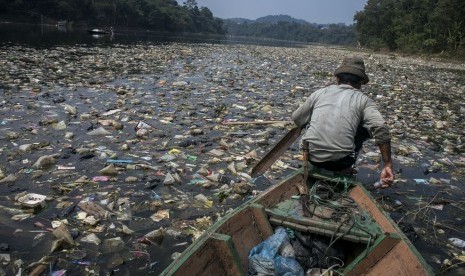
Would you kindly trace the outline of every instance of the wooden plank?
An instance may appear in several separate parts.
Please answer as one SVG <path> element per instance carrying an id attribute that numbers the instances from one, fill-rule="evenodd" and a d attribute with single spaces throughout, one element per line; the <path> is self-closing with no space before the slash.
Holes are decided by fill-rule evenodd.
<path id="1" fill-rule="evenodd" d="M 266 237 L 255 224 L 254 219 L 254 215 L 251 208 L 246 208 L 234 216 L 230 219 L 226 221 L 218 228 L 216 232 L 219 233 L 232 236 L 233 243 L 237 251 L 241 261 L 243 267 L 248 267 L 248 255 L 251 249 L 258 244 L 263 241 Z"/>
<path id="2" fill-rule="evenodd" d="M 359 256 L 344 272 L 344 274 L 351 275 L 364 275 L 382 259 L 392 248 L 402 241 L 400 237 L 396 235 L 384 235 L 377 239 L 374 244 L 366 253 Z"/>
<path id="3" fill-rule="evenodd" d="M 253 167 L 250 175 L 253 177 L 257 177 L 267 171 L 282 155 L 297 139 L 300 135 L 302 131 L 301 127 L 296 126 L 287 132 L 285 136 L 281 138 L 275 146 Z"/>
<path id="4" fill-rule="evenodd" d="M 361 208 L 368 212 L 379 225 L 381 229 L 384 233 L 398 233 L 397 229 L 393 225 L 391 221 L 387 219 L 387 215 L 382 212 L 378 207 L 372 198 L 368 196 L 360 186 L 356 186 L 350 191 L 349 195 Z"/>
<path id="5" fill-rule="evenodd" d="M 370 234 L 357 228 L 352 226 L 353 225 L 345 224 L 341 225 L 341 222 L 332 221 L 326 220 L 319 220 L 310 218 L 302 217 L 301 218 L 289 216 L 284 216 L 271 212 L 270 213 L 270 218 L 276 223 L 282 223 L 286 222 L 297 225 L 307 226 L 310 228 L 316 228 L 327 231 L 328 233 L 332 233 L 337 232 L 341 235 L 345 233 L 352 236 L 356 236 L 362 238 L 368 239 L 372 236 Z M 370 233 L 373 235 L 377 236 L 381 233 L 377 232 L 378 233 Z"/>
<path id="6" fill-rule="evenodd" d="M 371 240 L 366 237 L 360 237 L 355 235 L 338 233 L 340 234 L 334 234 L 334 231 L 321 228 L 298 224 L 288 221 L 286 221 L 272 217 L 270 220 L 271 223 L 278 226 L 283 226 L 301 232 L 307 233 L 311 233 L 321 235 L 328 237 L 334 237 L 343 240 L 359 243 L 363 243 L 368 244 Z"/>
<path id="7" fill-rule="evenodd" d="M 267 208 L 276 204 L 282 201 L 291 197 L 291 196 L 299 194 L 299 188 L 298 190 L 299 185 L 303 185 L 303 175 L 301 171 L 296 171 L 289 177 L 282 182 L 278 184 L 274 185 L 266 190 L 257 197 L 254 201 L 255 202 Z"/>
<path id="8" fill-rule="evenodd" d="M 209 246 L 206 246 L 210 236 L 216 233 L 228 235 L 232 237 L 233 244 L 243 267 L 248 267 L 248 254 L 251 248 L 257 245 L 269 236 L 272 231 L 271 226 L 266 227 L 264 221 L 260 222 L 260 229 L 255 225 L 254 216 L 260 217 L 258 210 L 251 211 L 251 206 L 256 199 L 253 199 L 248 202 L 227 215 L 221 220 L 217 222 L 211 227 L 189 247 L 183 252 L 179 258 L 175 260 L 163 271 L 161 275 L 182 275 L 182 271 L 193 275 L 196 275 L 189 272 L 193 260 L 199 266 L 202 264 L 213 267 L 217 265 L 215 262 L 216 259 L 212 257 L 218 254 L 212 251 Z M 210 275 L 224 275 L 222 273 L 213 273 Z M 201 256 L 208 256 L 206 259 Z M 207 271 L 211 270 L 203 267 Z M 205 254 L 199 253 L 204 251 Z M 215 270 L 219 271 L 219 267 Z M 264 212 L 262 215 L 266 215 Z"/>
<path id="9" fill-rule="evenodd" d="M 419 260 L 411 251 L 406 243 L 400 242 L 391 250 L 370 270 L 365 274 L 372 276 L 380 275 L 378 276 L 388 275 L 385 273 L 389 272 L 389 275 L 404 276 L 412 276 L 410 275 L 420 276 L 433 275 L 430 271 L 425 269 L 425 268 Z"/>
<path id="10" fill-rule="evenodd" d="M 262 205 L 258 204 L 251 204 L 251 210 L 254 218 L 254 222 L 253 222 L 258 229 L 261 234 L 261 238 L 264 240 L 273 234 L 273 230 L 267 216 L 265 209 Z"/>
<path id="11" fill-rule="evenodd" d="M 231 236 L 214 233 L 211 237 L 213 243 L 214 243 L 216 250 L 216 255 L 211 257 L 218 258 L 223 265 L 226 274 L 223 275 L 246 275 L 246 269 L 241 265 L 240 257 L 235 248 L 232 240 Z M 216 275 L 214 274 L 205 274 L 208 275 Z"/>
<path id="12" fill-rule="evenodd" d="M 381 228 L 385 233 L 394 233 L 398 235 L 403 240 L 402 244 L 404 249 L 407 250 L 410 257 L 416 260 L 415 263 L 422 265 L 422 271 L 428 275 L 434 275 L 434 274 L 430 266 L 426 262 L 422 256 L 410 241 L 389 216 L 386 212 L 382 211 L 378 206 L 375 200 L 364 187 L 360 184 L 353 188 L 349 194 L 356 202 L 360 206 L 364 209 L 371 214 L 371 215 L 377 222 Z"/>
<path id="13" fill-rule="evenodd" d="M 214 233 L 213 233 L 204 243 L 187 258 L 177 267 L 170 272 L 166 272 L 162 275 L 172 275 L 176 276 L 193 275 L 202 275 L 206 276 L 213 275 L 225 275 L 229 276 L 242 275 L 246 275 L 246 271 L 242 266 L 239 256 L 233 245 L 232 239 L 230 236 Z"/>
<path id="14" fill-rule="evenodd" d="M 201 244 L 202 246 L 192 251 L 175 267 L 170 271 L 166 271 L 164 275 L 172 275 L 176 276 L 191 275 L 224 275 L 228 274 L 223 265 L 217 258 L 212 258 L 212 256 L 217 256 L 216 248 L 213 243 L 212 239 L 208 239 L 208 240 Z"/>

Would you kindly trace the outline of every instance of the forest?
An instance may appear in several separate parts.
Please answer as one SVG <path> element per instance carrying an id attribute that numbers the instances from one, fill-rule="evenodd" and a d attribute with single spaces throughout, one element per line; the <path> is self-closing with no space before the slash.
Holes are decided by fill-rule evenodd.
<path id="1" fill-rule="evenodd" d="M 195 0 L 187 0 L 180 6 L 176 0 L 39 0 L 0 0 L 0 15 L 3 21 L 55 24 L 59 21 L 65 21 L 74 26 L 82 26 L 86 27 L 99 26 L 122 28 L 131 28 L 146 29 L 154 31 L 179 32 L 208 33 L 223 34 L 222 20 L 214 17 L 211 11 L 206 7 L 199 8 Z"/>
<path id="2" fill-rule="evenodd" d="M 319 25 L 292 18 L 288 16 L 268 16 L 255 20 L 217 19 L 207 7 L 198 7 L 196 0 L 186 0 L 182 5 L 175 0 L 4 0 L 0 0 L 0 21 L 55 24 L 59 21 L 65 21 L 74 26 L 93 27 L 105 27 L 142 29 L 156 31 L 222 34 L 259 37 L 315 43 L 359 46 L 369 49 L 424 54 L 441 54 L 461 57 L 465 56 L 465 0 L 367 0 L 365 7 L 354 15 L 354 24 L 349 26 L 342 24 Z"/>
<path id="3" fill-rule="evenodd" d="M 431 54 L 445 53 L 451 55 L 464 57 L 465 51 L 465 0 L 368 0 L 364 10 L 355 14 L 357 41 L 364 47 L 377 50 L 388 49 L 386 50 L 408 53 Z"/>
<path id="4" fill-rule="evenodd" d="M 237 36 L 242 36 L 263 37 L 284 40 L 290 40 L 311 43 L 315 43 L 341 45 L 351 45 L 355 44 L 355 27 L 342 24 L 333 24 L 325 25 L 311 24 L 307 22 L 303 23 L 298 22 L 298 20 L 290 20 L 273 22 L 273 18 L 269 18 L 268 20 L 263 20 L 266 18 L 260 18 L 254 21 L 246 21 L 238 22 L 238 20 L 224 20 L 224 29 L 229 34 Z"/>

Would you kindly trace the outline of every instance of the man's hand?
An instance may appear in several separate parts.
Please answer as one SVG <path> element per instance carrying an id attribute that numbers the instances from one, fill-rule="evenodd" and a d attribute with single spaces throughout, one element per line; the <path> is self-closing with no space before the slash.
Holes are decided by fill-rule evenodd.
<path id="1" fill-rule="evenodd" d="M 381 178 L 380 180 L 381 188 L 386 188 L 391 186 L 393 182 L 394 178 L 392 167 L 391 152 L 391 150 L 390 143 L 386 143 L 378 145 L 379 148 L 381 153 L 384 166 L 381 172 Z"/>
<path id="2" fill-rule="evenodd" d="M 380 180 L 381 184 L 381 188 L 387 188 L 391 186 L 393 182 L 394 178 L 393 172 L 392 170 L 392 166 L 388 165 L 385 165 L 382 170 L 381 173 L 381 178 Z"/>

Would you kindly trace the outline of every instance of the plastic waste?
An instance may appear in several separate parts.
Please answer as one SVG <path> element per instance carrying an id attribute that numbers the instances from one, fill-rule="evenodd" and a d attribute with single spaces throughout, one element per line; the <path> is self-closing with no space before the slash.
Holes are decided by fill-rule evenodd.
<path id="1" fill-rule="evenodd" d="M 109 159 L 105 162 L 109 163 L 120 164 L 132 164 L 133 162 L 133 160 L 127 159 Z"/>
<path id="2" fill-rule="evenodd" d="M 11 261 L 11 257 L 10 254 L 0 254 L 0 263 L 4 263 L 7 264 Z"/>
<path id="3" fill-rule="evenodd" d="M 249 275 L 304 275 L 304 271 L 298 262 L 294 259 L 281 256 L 278 253 L 280 248 L 285 241 L 289 242 L 289 238 L 284 228 L 278 227 L 273 235 L 269 237 L 263 242 L 252 248 L 249 254 Z"/>
<path id="4" fill-rule="evenodd" d="M 52 248 L 51 250 L 52 252 L 56 250 L 60 245 L 70 246 L 74 246 L 77 245 L 68 229 L 64 223 L 62 223 L 52 232 L 56 239 L 55 241 L 58 243 L 52 244 Z"/>
<path id="5" fill-rule="evenodd" d="M 98 171 L 100 174 L 107 175 L 117 175 L 118 173 L 118 172 L 115 166 L 111 162 L 111 164 Z"/>
<path id="6" fill-rule="evenodd" d="M 38 159 L 32 166 L 37 169 L 41 169 L 54 164 L 56 163 L 60 154 L 55 154 L 51 155 L 47 155 L 39 157 Z"/>
<path id="7" fill-rule="evenodd" d="M 234 184 L 235 182 L 233 178 L 227 175 L 220 175 L 218 179 L 218 182 L 222 184 Z"/>
<path id="8" fill-rule="evenodd" d="M 465 241 L 458 238 L 449 238 L 448 240 L 455 246 L 459 248 L 464 248 L 465 246 Z"/>
<path id="9" fill-rule="evenodd" d="M 275 259 L 274 262 L 275 275 L 294 276 L 304 275 L 304 270 L 296 260 L 292 258 L 284 257 L 278 255 Z"/>
<path id="10" fill-rule="evenodd" d="M 279 255 L 281 255 L 281 256 L 295 259 L 295 251 L 290 242 L 289 239 L 284 239 L 284 240 L 279 249 Z"/>
<path id="11" fill-rule="evenodd" d="M 427 185 L 429 184 L 428 181 L 429 180 L 423 179 L 414 179 L 414 181 L 418 184 L 422 184 Z"/>
<path id="12" fill-rule="evenodd" d="M 150 217 L 150 218 L 156 222 L 158 222 L 164 219 L 169 219 L 169 210 L 160 210 L 158 211 Z"/>
<path id="13" fill-rule="evenodd" d="M 98 128 L 93 130 L 92 130 L 87 133 L 87 135 L 93 136 L 104 135 L 108 135 L 112 133 L 108 131 L 105 128 L 101 127 Z"/>
<path id="14" fill-rule="evenodd" d="M 119 213 L 117 219 L 123 221 L 130 221 L 132 218 L 132 213 L 130 205 L 126 203 L 123 203 L 119 208 Z"/>
<path id="15" fill-rule="evenodd" d="M 11 174 L 5 177 L 0 180 L 0 183 L 9 183 L 14 182 L 19 178 L 15 175 Z"/>
<path id="16" fill-rule="evenodd" d="M 147 129 L 139 129 L 138 131 L 137 129 L 136 136 L 138 137 L 142 137 L 140 138 L 147 136 L 149 133 Z"/>
<path id="17" fill-rule="evenodd" d="M 167 173 L 163 182 L 164 185 L 170 185 L 175 183 L 176 181 L 172 174 L 171 173 Z"/>
<path id="18" fill-rule="evenodd" d="M 97 236 L 96 234 L 92 233 L 86 236 L 81 239 L 81 242 L 90 243 L 98 245 L 102 242 L 101 241 Z"/>
<path id="19" fill-rule="evenodd" d="M 118 252 L 124 249 L 125 245 L 125 244 L 121 237 L 114 237 L 116 238 L 112 238 L 104 240 L 102 244 L 102 252 L 105 253 L 111 253 Z"/>
<path id="20" fill-rule="evenodd" d="M 165 230 L 163 227 L 159 227 L 161 228 L 152 231 L 146 234 L 142 237 L 140 241 L 143 242 L 147 240 L 150 242 L 148 243 L 154 243 L 160 245 L 162 242 L 165 236 Z"/>
<path id="21" fill-rule="evenodd" d="M 202 194 L 197 194 L 199 195 L 194 196 L 194 199 L 199 203 L 205 208 L 211 208 L 213 204 L 213 201 L 209 200 L 206 196 Z"/>
<path id="22" fill-rule="evenodd" d="M 136 132 L 141 129 L 150 129 L 153 127 L 148 124 L 142 121 L 141 121 L 135 126 L 135 130 Z"/>
<path id="23" fill-rule="evenodd" d="M 18 202 L 20 202 L 22 206 L 29 207 L 29 208 L 44 207 L 45 205 L 45 201 L 46 197 L 47 196 L 34 193 L 31 193 L 27 194 L 18 198 Z"/>
<path id="24" fill-rule="evenodd" d="M 22 250 L 21 257 L 25 264 L 12 268 L 18 254 L 11 254 L 11 264 L 0 267 L 0 274 L 26 273 L 25 266 L 38 259 L 48 249 L 53 236 L 46 232 L 48 227 L 59 227 L 67 218 L 69 230 L 82 233 L 75 238 L 81 251 L 90 253 L 78 259 L 84 265 L 94 265 L 86 272 L 98 274 L 110 274 L 101 254 L 102 246 L 81 242 L 82 237 L 94 232 L 102 239 L 121 235 L 130 249 L 145 250 L 134 245 L 124 224 L 135 228 L 134 239 L 162 225 L 183 230 L 182 242 L 195 217 L 207 214 L 214 217 L 226 214 L 231 209 L 257 194 L 292 170 L 301 166 L 297 142 L 264 176 L 252 179 L 246 174 L 288 128 L 285 124 L 252 124 L 262 120 L 286 119 L 298 104 L 295 100 L 288 104 L 289 97 L 298 99 L 317 88 L 298 79 L 299 73 L 305 71 L 308 57 L 283 48 L 276 52 L 249 45 L 242 47 L 204 46 L 199 52 L 189 44 L 149 45 L 131 45 L 131 51 L 115 43 L 110 51 L 104 47 L 63 46 L 44 49 L 11 45 L 2 48 L 2 84 L 0 88 L 2 117 L 0 121 L 0 183 L 2 198 L 0 213 L 5 226 L 19 227 L 16 234 L 6 228 L 7 237 L 3 240 L 16 248 L 27 248 L 29 242 L 45 249 Z M 434 242 L 444 252 L 457 249 L 448 238 L 465 238 L 451 233 L 448 225 L 461 231 L 461 214 L 452 201 L 460 198 L 465 171 L 463 114 L 465 109 L 457 82 L 462 77 L 463 65 L 415 59 L 413 65 L 404 58 L 370 56 L 371 65 L 383 64 L 378 80 L 384 88 L 370 97 L 393 109 L 385 114 L 396 142 L 393 150 L 401 149 L 403 155 L 392 155 L 399 173 L 395 183 L 405 183 L 400 194 L 390 189 L 376 192 L 387 196 L 392 204 L 398 198 L 404 208 L 396 208 L 396 214 L 406 212 L 415 204 L 425 207 L 431 194 L 446 191 L 445 203 L 434 201 L 418 215 L 432 214 L 445 227 L 431 231 L 443 235 L 435 236 L 420 220 L 416 224 L 425 239 L 439 239 Z M 380 155 L 373 152 L 359 155 L 360 165 L 366 164 L 358 179 L 369 181 L 379 175 Z M 25 190 L 47 196 L 47 209 L 35 210 L 25 208 L 13 197 Z M 317 52 L 327 59 L 310 77 L 321 79 L 333 66 L 340 55 L 331 50 L 330 55 L 320 48 Z M 52 265 L 45 273 L 64 268 L 71 274 L 76 269 L 67 265 L 71 251 L 55 253 L 59 262 L 43 261 Z M 115 220 L 121 211 L 115 199 L 128 196 L 128 206 L 133 208 L 132 222 Z M 176 242 L 170 238 L 156 254 L 160 257 L 155 274 L 160 271 L 173 251 L 170 245 Z M 36 167 L 31 166 L 40 156 L 60 153 L 60 157 Z M 127 262 L 119 272 L 145 264 L 145 260 L 134 260 L 122 253 Z M 149 216 L 163 209 L 170 209 L 170 217 L 155 223 Z M 430 186 L 415 183 L 412 178 L 425 178 Z M 425 91 L 450 91 L 445 101 L 442 93 L 422 93 Z M 39 220 L 47 225 L 37 230 L 32 223 Z M 263 58 L 271 61 L 259 71 L 253 69 L 263 63 Z M 376 149 L 367 143 L 362 153 Z M 208 174 L 217 174 L 216 180 L 206 179 Z M 133 160 L 133 163 L 115 162 L 109 160 Z M 408 77 L 396 76 L 397 68 Z M 162 185 L 166 176 L 168 182 L 176 181 L 171 185 Z M 78 204 L 81 199 L 89 199 L 89 204 Z M 224 62 L 215 62 L 218 52 Z M 280 249 L 278 255 L 286 257 L 287 252 Z M 172 85 L 177 81 L 187 81 L 180 86 Z M 250 61 L 250 49 L 257 53 Z M 440 67 L 460 70 L 435 70 Z M 416 70 L 418 66 L 434 70 Z M 45 75 L 43 57 L 47 58 Z M 228 125 L 221 122 L 246 123 Z M 205 228 L 195 226 L 201 234 Z M 232 186 L 229 177 L 237 182 Z M 14 220 L 25 222 L 8 224 Z M 153 59 L 166 61 L 161 64 Z M 56 243 L 62 248 L 67 245 Z"/>
<path id="25" fill-rule="evenodd" d="M 107 176 L 94 176 L 92 179 L 92 181 L 97 182 L 105 182 L 109 181 L 110 178 Z"/>

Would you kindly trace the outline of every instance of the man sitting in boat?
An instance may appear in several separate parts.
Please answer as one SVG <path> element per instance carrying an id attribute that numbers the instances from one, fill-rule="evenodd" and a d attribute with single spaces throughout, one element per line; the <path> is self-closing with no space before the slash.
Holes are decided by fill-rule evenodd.
<path id="1" fill-rule="evenodd" d="M 352 171 L 359 151 L 362 147 L 363 142 L 369 138 L 375 137 L 375 144 L 379 147 L 382 157 L 383 165 L 380 182 L 383 188 L 389 187 L 393 182 L 393 177 L 390 143 L 391 139 L 388 127 L 385 122 L 374 101 L 360 91 L 362 84 L 368 83 L 369 79 L 365 72 L 364 60 L 357 57 L 350 57 L 343 60 L 341 65 L 336 69 L 334 74 L 337 80 L 337 84 L 320 89 L 311 94 L 301 106 L 292 113 L 292 118 L 296 125 L 300 127 L 307 126 L 302 138 L 303 142 L 308 144 L 309 151 L 308 155 L 310 163 L 316 167 L 335 172 Z"/>

